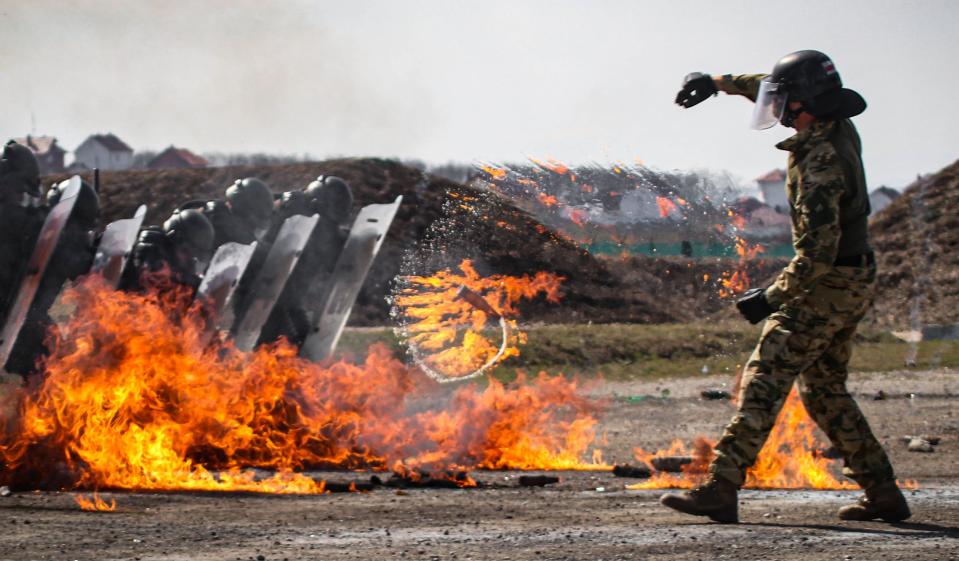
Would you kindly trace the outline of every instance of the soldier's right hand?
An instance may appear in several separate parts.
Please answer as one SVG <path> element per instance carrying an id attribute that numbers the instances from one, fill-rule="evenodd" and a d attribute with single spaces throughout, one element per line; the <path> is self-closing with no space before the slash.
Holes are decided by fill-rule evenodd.
<path id="1" fill-rule="evenodd" d="M 676 96 L 675 103 L 685 108 L 690 108 L 700 103 L 711 96 L 717 95 L 717 89 L 715 83 L 710 75 L 698 72 L 694 72 L 687 75 L 684 79 L 682 88 Z"/>

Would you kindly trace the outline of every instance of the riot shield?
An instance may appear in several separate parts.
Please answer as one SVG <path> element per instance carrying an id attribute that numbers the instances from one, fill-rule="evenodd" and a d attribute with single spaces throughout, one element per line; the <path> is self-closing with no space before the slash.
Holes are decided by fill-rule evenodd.
<path id="1" fill-rule="evenodd" d="M 234 242 L 230 242 L 220 246 L 214 255 L 205 273 L 196 295 L 196 299 L 204 301 L 210 316 L 210 322 L 209 328 L 211 332 L 228 329 L 232 326 L 235 319 L 235 315 L 233 307 L 233 296 L 240 280 L 244 275 L 257 248 L 257 243 L 241 244 Z"/>
<path id="2" fill-rule="evenodd" d="M 233 332 L 237 348 L 246 351 L 252 350 L 256 345 L 263 327 L 270 315 L 319 219 L 319 215 L 307 216 L 295 215 L 285 220 L 270 250 L 262 267 L 251 285 L 250 302 L 242 314 L 239 324 Z"/>
<path id="3" fill-rule="evenodd" d="M 50 259 L 60 240 L 61 235 L 70 217 L 80 191 L 82 182 L 79 176 L 74 176 L 67 180 L 68 184 L 59 201 L 49 212 L 40 231 L 35 247 L 28 262 L 15 296 L 12 302 L 0 335 L 0 365 L 5 369 L 28 313 L 34 302 L 41 281 Z"/>
<path id="4" fill-rule="evenodd" d="M 118 286 L 125 266 L 134 246 L 145 216 L 147 209 L 146 205 L 140 205 L 132 218 L 117 220 L 107 225 L 101 237 L 95 256 L 91 272 L 100 273 L 114 289 Z"/>
<path id="5" fill-rule="evenodd" d="M 300 355 L 314 361 L 322 360 L 332 354 L 344 329 L 353 305 L 361 289 L 367 274 L 382 244 L 402 201 L 401 195 L 393 203 L 368 205 L 362 208 L 354 223 L 332 274 L 322 310 L 300 350 Z"/>

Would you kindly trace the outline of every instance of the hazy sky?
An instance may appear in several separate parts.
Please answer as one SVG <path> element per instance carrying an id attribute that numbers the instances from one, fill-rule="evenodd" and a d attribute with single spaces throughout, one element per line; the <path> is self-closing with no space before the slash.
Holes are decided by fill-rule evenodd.
<path id="1" fill-rule="evenodd" d="M 572 163 L 642 160 L 653 167 L 725 169 L 747 180 L 784 163 L 785 155 L 772 146 L 791 132 L 780 127 L 758 133 L 747 128 L 752 105 L 742 99 L 722 96 L 686 111 L 671 103 L 684 75 L 692 70 L 714 73 L 766 72 L 785 53 L 804 48 L 823 50 L 833 58 L 847 86 L 859 90 L 871 106 L 856 122 L 862 135 L 869 184 L 902 187 L 919 173 L 932 172 L 959 158 L 958 1 L 554 1 L 281 1 L 245 0 L 106 2 L 67 0 L 0 0 L 0 137 L 29 133 L 33 113 L 38 134 L 53 134 L 70 150 L 90 133 L 112 131 L 137 149 L 160 149 L 172 143 L 199 151 L 255 151 L 315 155 L 370 155 L 421 159 L 430 162 L 514 161 L 551 157 Z"/>

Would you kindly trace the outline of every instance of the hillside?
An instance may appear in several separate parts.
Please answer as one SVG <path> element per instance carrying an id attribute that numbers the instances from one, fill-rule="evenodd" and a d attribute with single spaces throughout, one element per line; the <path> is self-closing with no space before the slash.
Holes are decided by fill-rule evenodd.
<path id="1" fill-rule="evenodd" d="M 321 162 L 270 166 L 245 166 L 176 170 L 135 170 L 101 173 L 101 202 L 105 221 L 128 217 L 141 202 L 149 205 L 147 223 L 161 223 L 177 205 L 189 200 L 217 198 L 238 177 L 257 176 L 277 192 L 301 188 L 321 173 L 343 176 L 352 185 L 357 205 L 391 201 L 400 194 L 405 199 L 355 308 L 351 325 L 381 325 L 389 322 L 387 298 L 392 280 L 399 272 L 420 274 L 441 267 L 456 266 L 462 258 L 472 258 L 479 272 L 517 275 L 547 270 L 565 276 L 563 305 L 556 306 L 537 300 L 521 308 L 525 321 L 662 322 L 696 317 L 696 308 L 663 296 L 686 294 L 690 289 L 675 290 L 656 261 L 624 263 L 599 261 L 568 240 L 555 233 L 499 195 L 428 175 L 395 161 L 376 159 L 344 159 Z M 64 176 L 44 177 L 45 186 Z M 722 307 L 722 303 L 714 302 L 712 308 Z"/>
<path id="2" fill-rule="evenodd" d="M 879 325 L 891 327 L 914 327 L 931 324 L 951 324 L 959 322 L 959 222 L 959 160 L 934 174 L 922 177 L 909 186 L 902 195 L 874 218 L 870 228 L 879 268 L 878 294 L 873 317 Z"/>

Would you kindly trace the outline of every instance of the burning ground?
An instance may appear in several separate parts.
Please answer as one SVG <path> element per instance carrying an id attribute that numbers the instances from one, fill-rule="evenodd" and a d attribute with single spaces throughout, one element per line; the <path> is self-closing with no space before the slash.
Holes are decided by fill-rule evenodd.
<path id="1" fill-rule="evenodd" d="M 851 388 L 890 453 L 900 477 L 920 479 L 920 490 L 906 492 L 915 513 L 912 521 L 901 524 L 839 522 L 834 510 L 856 497 L 854 491 L 746 491 L 741 494 L 741 525 L 710 524 L 663 509 L 656 502 L 660 491 L 628 491 L 623 488 L 637 480 L 615 478 L 607 472 L 552 472 L 561 482 L 544 488 L 517 488 L 518 476 L 530 472 L 499 471 L 474 474 L 488 486 L 478 489 L 380 489 L 370 493 L 345 493 L 319 496 L 218 493 L 136 493 L 101 491 L 101 501 L 118 503 L 114 512 L 82 512 L 71 493 L 17 493 L 0 499 L 0 519 L 7 525 L 0 542 L 5 559 L 39 559 L 244 560 L 261 556 L 266 560 L 417 559 L 675 559 L 686 560 L 727 558 L 829 560 L 838 558 L 931 560 L 955 558 L 959 537 L 959 496 L 954 467 L 959 459 L 955 405 L 959 382 L 955 373 L 930 371 L 857 377 Z M 700 400 L 699 390 L 729 381 L 726 377 L 710 376 L 681 380 L 641 382 L 609 382 L 591 395 L 609 400 L 599 428 L 610 461 L 632 460 L 637 443 L 650 449 L 667 448 L 674 437 L 691 444 L 697 434 L 713 434 L 733 413 L 728 403 Z M 908 453 L 897 436 L 927 431 L 945 436 L 934 454 Z M 869 399 L 878 389 L 896 387 L 897 394 L 882 402 Z M 310 475 L 333 480 L 343 473 L 318 472 Z"/>
<path id="2" fill-rule="evenodd" d="M 730 375 L 580 383 L 559 369 L 521 373 L 509 384 L 490 378 L 450 386 L 436 384 L 387 347 L 360 347 L 358 355 L 320 365 L 303 362 L 283 343 L 244 355 L 228 344 L 200 346 L 202 311 L 176 295 L 117 295 L 88 278 L 66 296 L 74 308 L 37 386 L 4 396 L 17 413 L 8 416 L 2 436 L 3 481 L 15 490 L 0 506 L 12 523 L 0 543 L 12 558 L 89 558 L 277 559 L 407 557 L 541 559 L 648 557 L 687 559 L 736 555 L 739 548 L 764 558 L 834 558 L 836 546 L 855 557 L 943 558 L 959 535 L 955 401 L 959 380 L 950 370 L 859 378 L 852 387 L 904 480 L 918 480 L 919 489 L 910 493 L 917 524 L 832 524 L 835 508 L 853 497 L 819 435 L 794 399 L 750 478 L 750 487 L 832 489 L 814 492 L 744 492 L 743 527 L 704 526 L 655 506 L 656 488 L 693 485 L 709 458 L 709 441 L 734 411 L 728 401 L 702 401 L 698 392 L 730 383 Z M 195 195 L 215 195 L 234 177 L 258 174 L 279 190 L 298 187 L 318 173 L 338 173 L 353 181 L 361 205 L 411 193 L 353 322 L 384 323 L 387 292 L 405 317 L 403 338 L 434 354 L 431 365 L 454 376 L 488 360 L 495 347 L 488 325 L 497 315 L 511 326 L 510 361 L 522 359 L 528 320 L 661 322 L 728 314 L 729 294 L 773 272 L 779 263 L 758 259 L 754 244 L 744 243 L 738 258 L 695 261 L 624 254 L 600 259 L 583 251 L 571 234 L 550 228 L 494 190 L 457 185 L 381 160 L 347 160 L 294 166 L 105 174 L 105 197 L 134 204 L 145 188 L 159 203 L 152 220 L 162 220 L 164 205 Z M 644 466 L 664 457 L 681 457 L 681 473 L 658 473 L 646 480 L 617 479 L 609 472 L 614 463 Z M 392 472 L 408 487 L 433 475 L 443 486 L 460 490 L 370 488 L 371 474 L 385 480 Z M 933 454 L 907 454 L 901 434 L 935 434 L 942 440 Z M 695 199 L 665 192 L 656 194 L 656 213 L 678 216 Z M 561 482 L 545 489 L 518 489 L 519 475 L 557 474 Z M 611 345 L 582 325 L 554 326 L 579 331 L 579 347 Z M 453 299 L 461 285 L 469 288 L 490 307 Z M 550 162 L 549 174 L 569 175 L 569 170 Z M 19 493 L 37 487 L 71 493 Z M 547 193 L 535 203 L 554 207 Z M 889 398 L 870 401 L 883 388 Z"/>

